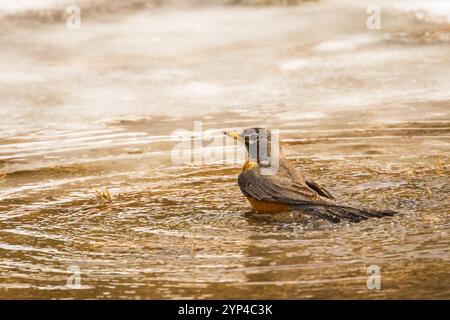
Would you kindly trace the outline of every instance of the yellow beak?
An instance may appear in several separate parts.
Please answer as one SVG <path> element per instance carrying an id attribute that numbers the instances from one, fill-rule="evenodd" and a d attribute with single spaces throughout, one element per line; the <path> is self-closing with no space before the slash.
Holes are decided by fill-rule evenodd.
<path id="1" fill-rule="evenodd" d="M 224 134 L 229 136 L 236 140 L 241 140 L 241 137 L 239 133 L 235 131 L 225 131 Z"/>

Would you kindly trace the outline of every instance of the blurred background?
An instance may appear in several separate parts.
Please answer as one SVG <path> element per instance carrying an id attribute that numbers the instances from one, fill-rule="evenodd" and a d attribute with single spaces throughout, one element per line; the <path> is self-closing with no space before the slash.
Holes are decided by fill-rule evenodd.
<path id="1" fill-rule="evenodd" d="M 449 222 L 450 54 L 450 1 L 353 1 L 347 0 L 289 1 L 264 0 L 130 1 L 1 0 L 0 9 L 0 298 L 165 298 L 254 298 L 269 299 L 336 298 L 450 298 L 448 278 L 450 251 Z M 235 183 L 241 165 L 220 162 L 205 165 L 176 164 L 171 161 L 175 129 L 193 130 L 193 122 L 202 120 L 206 144 L 225 130 L 261 126 L 280 130 L 286 156 L 343 202 L 360 207 L 385 207 L 400 211 L 399 216 L 351 225 L 303 225 L 299 222 L 253 215 Z M 377 265 L 381 268 L 382 290 L 369 290 L 366 285 L 368 265 Z M 74 4 L 80 7 L 80 28 L 70 29 L 67 22 L 71 15 L 66 8 Z M 367 26 L 374 7 L 380 11 L 379 29 Z M 68 279 L 75 271 L 81 283 L 75 286 L 68 285 Z"/>

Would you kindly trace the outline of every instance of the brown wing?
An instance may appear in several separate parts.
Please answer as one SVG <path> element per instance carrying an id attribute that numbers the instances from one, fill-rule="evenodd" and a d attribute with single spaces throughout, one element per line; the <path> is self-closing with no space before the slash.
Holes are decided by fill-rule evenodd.
<path id="1" fill-rule="evenodd" d="M 240 174 L 238 178 L 238 183 L 241 190 L 245 196 L 261 200 L 292 205 L 323 204 L 327 204 L 331 203 L 327 199 L 321 198 L 317 192 L 306 185 L 299 182 L 293 181 L 287 177 L 276 175 L 260 175 L 256 167 L 255 169 L 245 171 Z"/>
<path id="2" fill-rule="evenodd" d="M 306 179 L 305 181 L 309 188 L 313 189 L 314 190 L 320 195 L 324 197 L 328 198 L 332 200 L 336 200 L 335 199 L 331 193 L 317 183 L 312 180 Z"/>

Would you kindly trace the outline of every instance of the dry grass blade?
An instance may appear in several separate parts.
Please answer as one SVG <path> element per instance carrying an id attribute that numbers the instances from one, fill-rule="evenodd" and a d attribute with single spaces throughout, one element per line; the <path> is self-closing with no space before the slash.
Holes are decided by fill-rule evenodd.
<path id="1" fill-rule="evenodd" d="M 436 174 L 440 174 L 442 171 L 442 160 L 440 155 L 436 162 L 436 167 L 435 172 Z"/>
<path id="2" fill-rule="evenodd" d="M 108 189 L 107 187 L 106 187 L 104 192 L 100 191 L 96 189 L 95 191 L 97 195 L 97 198 L 103 202 L 106 202 L 110 203 L 112 202 L 112 198 L 111 194 Z"/>
<path id="3" fill-rule="evenodd" d="M 433 194 L 431 190 L 427 184 L 425 186 L 425 190 L 427 194 L 427 197 L 430 198 L 431 198 Z"/>

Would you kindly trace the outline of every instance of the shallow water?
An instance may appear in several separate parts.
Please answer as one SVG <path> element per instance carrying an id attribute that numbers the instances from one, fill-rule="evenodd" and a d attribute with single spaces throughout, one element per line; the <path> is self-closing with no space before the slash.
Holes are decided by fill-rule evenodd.
<path id="1" fill-rule="evenodd" d="M 0 63 L 0 298 L 286 298 L 449 298 L 449 227 L 450 49 L 448 25 L 433 25 L 388 7 L 381 31 L 371 32 L 365 28 L 365 6 L 324 2 L 286 8 L 224 8 L 184 9 L 160 8 L 88 18 L 79 31 L 67 31 L 62 23 L 41 24 L 28 21 L 6 21 L 0 37 L 2 56 Z M 287 215 L 267 217 L 253 214 L 235 182 L 241 166 L 233 163 L 177 164 L 171 162 L 172 132 L 177 129 L 193 130 L 194 121 L 202 121 L 209 138 L 219 136 L 224 129 L 263 126 L 280 129 L 286 156 L 345 203 L 359 207 L 390 208 L 399 211 L 398 216 L 350 224 L 303 224 Z M 370 264 L 381 268 L 381 290 L 369 290 L 366 285 Z M 67 278 L 80 271 L 80 287 L 67 286 Z M 107 187 L 112 200 L 105 199 Z"/>

